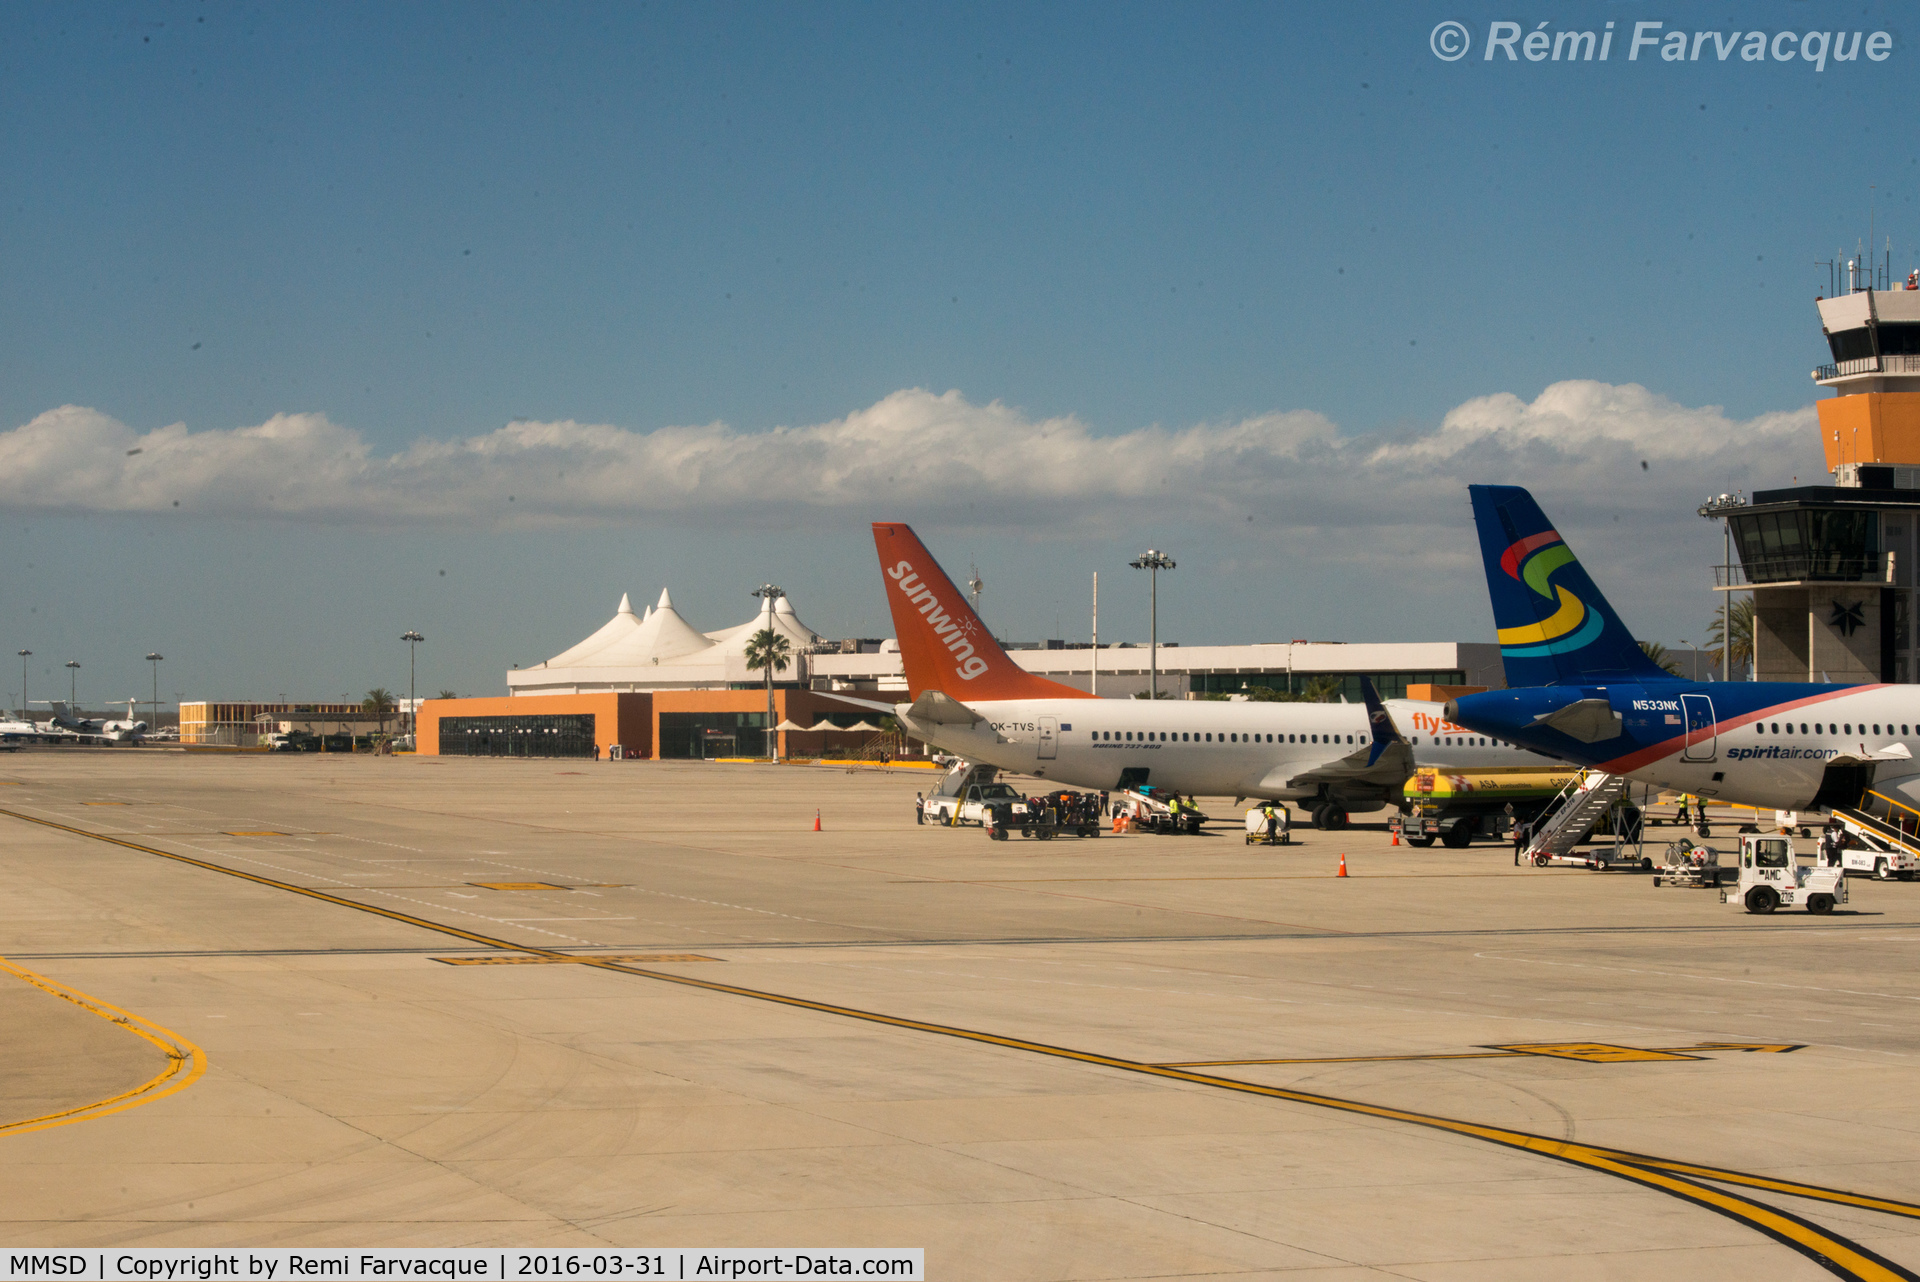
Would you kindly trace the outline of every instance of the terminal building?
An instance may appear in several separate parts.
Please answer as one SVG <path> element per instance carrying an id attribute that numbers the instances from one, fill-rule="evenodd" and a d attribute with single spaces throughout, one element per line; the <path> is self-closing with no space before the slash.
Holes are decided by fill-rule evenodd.
<path id="1" fill-rule="evenodd" d="M 884 716 L 832 698 L 836 692 L 879 701 L 906 701 L 907 689 L 896 641 L 876 638 L 831 639 L 806 626 L 786 596 L 767 598 L 753 618 L 719 631 L 703 632 L 681 615 L 666 591 L 639 613 L 626 595 L 605 625 L 543 663 L 507 673 L 507 697 L 424 701 L 418 714 L 417 751 L 443 755 L 562 756 L 682 759 L 768 755 L 770 732 L 783 756 L 848 756 L 871 746 Z M 1450 689 L 1504 686 L 1498 646 L 1492 643 L 1339 644 L 1294 641 L 1246 645 L 1158 647 L 1161 697 L 1247 696 L 1262 688 L 1358 703 L 1362 677 L 1370 678 L 1385 697 L 1445 697 Z M 1106 697 L 1127 698 L 1146 693 L 1150 684 L 1149 649 L 1142 645 L 1049 643 L 1007 646 L 1014 660 L 1027 670 Z M 764 629 L 786 639 L 792 658 L 775 676 L 773 725 L 769 726 L 764 674 L 747 668 L 747 643 Z"/>
<path id="2" fill-rule="evenodd" d="M 1816 302 L 1832 360 L 1812 371 L 1814 381 L 1834 394 L 1816 402 L 1822 447 L 1834 484 L 1756 491 L 1749 499 L 1727 496 L 1709 500 L 1700 513 L 1727 520 L 1731 554 L 1718 572 L 1719 591 L 1753 593 L 1754 678 L 1767 682 L 1909 682 L 1920 678 L 1920 639 L 1915 629 L 1916 552 L 1920 550 L 1920 288 L 1893 289 L 1886 273 L 1850 262 L 1834 295 Z"/>

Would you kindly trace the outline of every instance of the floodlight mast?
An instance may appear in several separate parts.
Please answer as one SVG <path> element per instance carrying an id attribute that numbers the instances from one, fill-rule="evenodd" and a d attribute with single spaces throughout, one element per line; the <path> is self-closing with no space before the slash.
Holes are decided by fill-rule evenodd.
<path id="1" fill-rule="evenodd" d="M 70 687 L 69 716 L 77 719 L 77 672 L 82 665 L 76 660 L 69 660 L 63 665 L 70 670 Z"/>
<path id="2" fill-rule="evenodd" d="M 1150 699 L 1158 700 L 1157 659 L 1157 574 L 1161 569 L 1172 570 L 1177 567 L 1174 559 L 1155 549 L 1150 548 L 1138 558 L 1128 563 L 1133 568 L 1150 570 Z"/>
<path id="3" fill-rule="evenodd" d="M 22 683 L 20 694 L 22 720 L 31 721 L 27 688 L 28 668 L 27 661 L 33 653 L 30 649 L 23 648 L 16 653 L 22 660 Z"/>
<path id="4" fill-rule="evenodd" d="M 770 761 L 776 765 L 779 761 L 779 732 L 775 729 L 773 683 L 773 656 L 769 653 L 765 655 L 766 693 L 767 700 L 765 729 Z M 750 595 L 763 600 L 767 621 L 766 632 L 774 633 L 775 602 L 787 595 L 781 587 L 767 583 L 752 591 Z"/>
<path id="5" fill-rule="evenodd" d="M 152 701 L 153 715 L 152 729 L 158 731 L 159 725 L 157 682 L 157 666 L 159 662 L 164 661 L 164 656 L 156 652 L 149 652 L 145 657 L 152 667 L 153 679 L 153 697 Z"/>
<path id="6" fill-rule="evenodd" d="M 418 750 L 417 737 L 417 704 L 415 696 L 415 657 L 417 644 L 425 640 L 424 636 L 411 628 L 399 638 L 409 644 L 409 747 L 417 754 Z"/>

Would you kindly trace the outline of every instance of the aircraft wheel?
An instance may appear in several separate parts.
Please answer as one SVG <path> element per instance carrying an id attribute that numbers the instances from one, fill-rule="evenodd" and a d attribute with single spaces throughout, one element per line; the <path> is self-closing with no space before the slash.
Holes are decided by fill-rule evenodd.
<path id="1" fill-rule="evenodd" d="M 1315 828 L 1325 830 L 1330 826 L 1327 818 L 1330 807 L 1323 804 L 1314 807 L 1311 812 L 1312 822 Z"/>
<path id="2" fill-rule="evenodd" d="M 1342 830 L 1348 826 L 1349 818 L 1348 812 L 1336 806 L 1329 805 L 1326 809 L 1326 827 L 1330 830 Z"/>
<path id="3" fill-rule="evenodd" d="M 1749 890 L 1744 901 L 1747 912 L 1757 914 L 1768 914 L 1774 912 L 1779 905 L 1779 895 L 1768 886 L 1756 886 Z"/>

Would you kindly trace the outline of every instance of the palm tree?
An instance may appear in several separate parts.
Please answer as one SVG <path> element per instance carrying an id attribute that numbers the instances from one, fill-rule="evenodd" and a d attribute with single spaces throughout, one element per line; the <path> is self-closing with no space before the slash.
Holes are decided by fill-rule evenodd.
<path id="1" fill-rule="evenodd" d="M 366 693 L 361 706 L 363 711 L 378 719 L 381 735 L 385 734 L 387 721 L 396 709 L 396 703 L 393 695 L 384 688 L 375 688 Z"/>
<path id="2" fill-rule="evenodd" d="M 445 700 L 457 699 L 460 697 L 454 690 L 444 689 L 439 691 L 435 698 Z"/>
<path id="3" fill-rule="evenodd" d="M 1743 596 L 1731 602 L 1729 610 L 1732 637 L 1730 659 L 1730 669 L 1738 669 L 1750 662 L 1754 656 L 1753 640 L 1754 600 L 1752 596 Z M 1721 661 L 1721 650 L 1725 647 L 1723 619 L 1716 614 L 1707 633 L 1716 665 Z"/>
<path id="4" fill-rule="evenodd" d="M 1648 658 L 1657 666 L 1675 676 L 1683 675 L 1678 661 L 1670 657 L 1666 647 L 1659 642 L 1641 641 L 1637 643 Z"/>
<path id="5" fill-rule="evenodd" d="M 745 649 L 746 666 L 749 671 L 760 670 L 765 673 L 767 697 L 766 731 L 770 759 L 778 761 L 777 733 L 773 728 L 775 724 L 772 684 L 775 671 L 787 669 L 792 652 L 789 640 L 771 628 L 765 628 L 753 634 Z"/>

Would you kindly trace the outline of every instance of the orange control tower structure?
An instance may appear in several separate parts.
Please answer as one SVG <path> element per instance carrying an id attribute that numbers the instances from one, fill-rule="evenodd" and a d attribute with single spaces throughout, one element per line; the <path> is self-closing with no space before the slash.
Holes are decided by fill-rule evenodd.
<path id="1" fill-rule="evenodd" d="M 1817 405 L 1825 462 L 1840 484 L 1870 489 L 1897 488 L 1893 469 L 1920 469 L 1920 287 L 1915 277 L 1898 283 L 1856 260 L 1844 266 L 1840 293 L 1816 302 L 1833 361 L 1812 371 L 1813 379 L 1836 394 Z"/>

